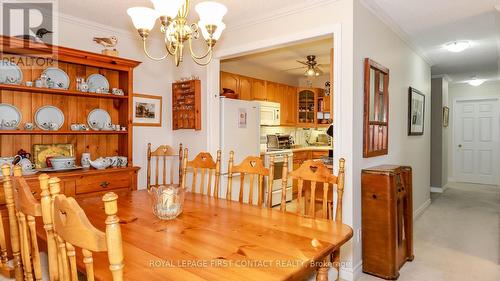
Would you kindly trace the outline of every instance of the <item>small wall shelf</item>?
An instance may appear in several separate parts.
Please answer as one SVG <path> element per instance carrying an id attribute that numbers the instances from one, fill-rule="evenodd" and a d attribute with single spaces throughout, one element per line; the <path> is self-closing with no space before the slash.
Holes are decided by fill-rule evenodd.
<path id="1" fill-rule="evenodd" d="M 91 93 L 87 92 L 75 91 L 59 89 L 41 88 L 18 85 L 4 84 L 0 84 L 0 90 L 4 90 L 22 92 L 27 92 L 44 94 L 59 95 L 69 96 L 84 97 L 96 98 L 115 99 L 128 100 L 128 96 L 121 96 L 110 94 Z"/>

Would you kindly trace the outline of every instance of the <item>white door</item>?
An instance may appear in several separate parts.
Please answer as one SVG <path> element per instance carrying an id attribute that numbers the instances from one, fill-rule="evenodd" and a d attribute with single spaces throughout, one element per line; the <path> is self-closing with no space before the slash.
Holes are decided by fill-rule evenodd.
<path id="1" fill-rule="evenodd" d="M 484 100 L 456 101 L 454 111 L 454 168 L 456 180 L 462 182 L 466 182 L 486 184 L 497 184 L 497 177 L 499 166 L 499 112 L 497 99 L 486 99 Z"/>

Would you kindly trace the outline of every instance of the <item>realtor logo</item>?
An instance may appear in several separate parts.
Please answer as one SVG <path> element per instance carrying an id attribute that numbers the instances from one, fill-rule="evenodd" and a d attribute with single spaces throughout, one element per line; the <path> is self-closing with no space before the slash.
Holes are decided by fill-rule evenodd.
<path id="1" fill-rule="evenodd" d="M 0 0 L 1 30 L 3 36 L 12 37 L 25 40 L 12 40 L 9 46 L 3 45 L 0 48 L 8 48 L 9 50 L 1 50 L 2 52 L 11 53 L 15 53 L 15 48 L 20 48 L 24 50 L 30 50 L 32 55 L 42 58 L 35 61 L 17 62 L 12 63 L 35 66 L 41 63 L 40 67 L 53 66 L 54 60 L 55 59 L 52 45 L 56 45 L 57 31 L 56 21 L 54 17 L 56 9 L 56 0 Z"/>

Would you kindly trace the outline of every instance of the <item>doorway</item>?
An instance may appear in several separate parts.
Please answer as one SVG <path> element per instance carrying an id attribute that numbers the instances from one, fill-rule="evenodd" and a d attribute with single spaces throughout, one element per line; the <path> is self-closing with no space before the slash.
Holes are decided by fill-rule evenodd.
<path id="1" fill-rule="evenodd" d="M 454 174 L 457 181 L 483 184 L 498 185 L 499 153 L 499 130 L 500 126 L 499 119 L 499 100 L 495 98 L 493 99 L 480 99 L 456 100 L 454 106 L 454 121 L 453 144 Z"/>

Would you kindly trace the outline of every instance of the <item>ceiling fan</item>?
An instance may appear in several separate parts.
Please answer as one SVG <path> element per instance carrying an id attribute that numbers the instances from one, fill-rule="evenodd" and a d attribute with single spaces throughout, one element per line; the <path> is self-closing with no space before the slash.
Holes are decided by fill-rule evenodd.
<path id="1" fill-rule="evenodd" d="M 316 60 L 316 56 L 314 55 L 309 55 L 306 57 L 307 61 L 301 61 L 297 60 L 297 62 L 304 65 L 304 66 L 299 67 L 286 70 L 286 71 L 298 69 L 305 68 L 304 76 L 313 77 L 322 75 L 324 72 L 319 68 L 321 67 L 328 66 L 328 64 L 318 64 Z"/>

